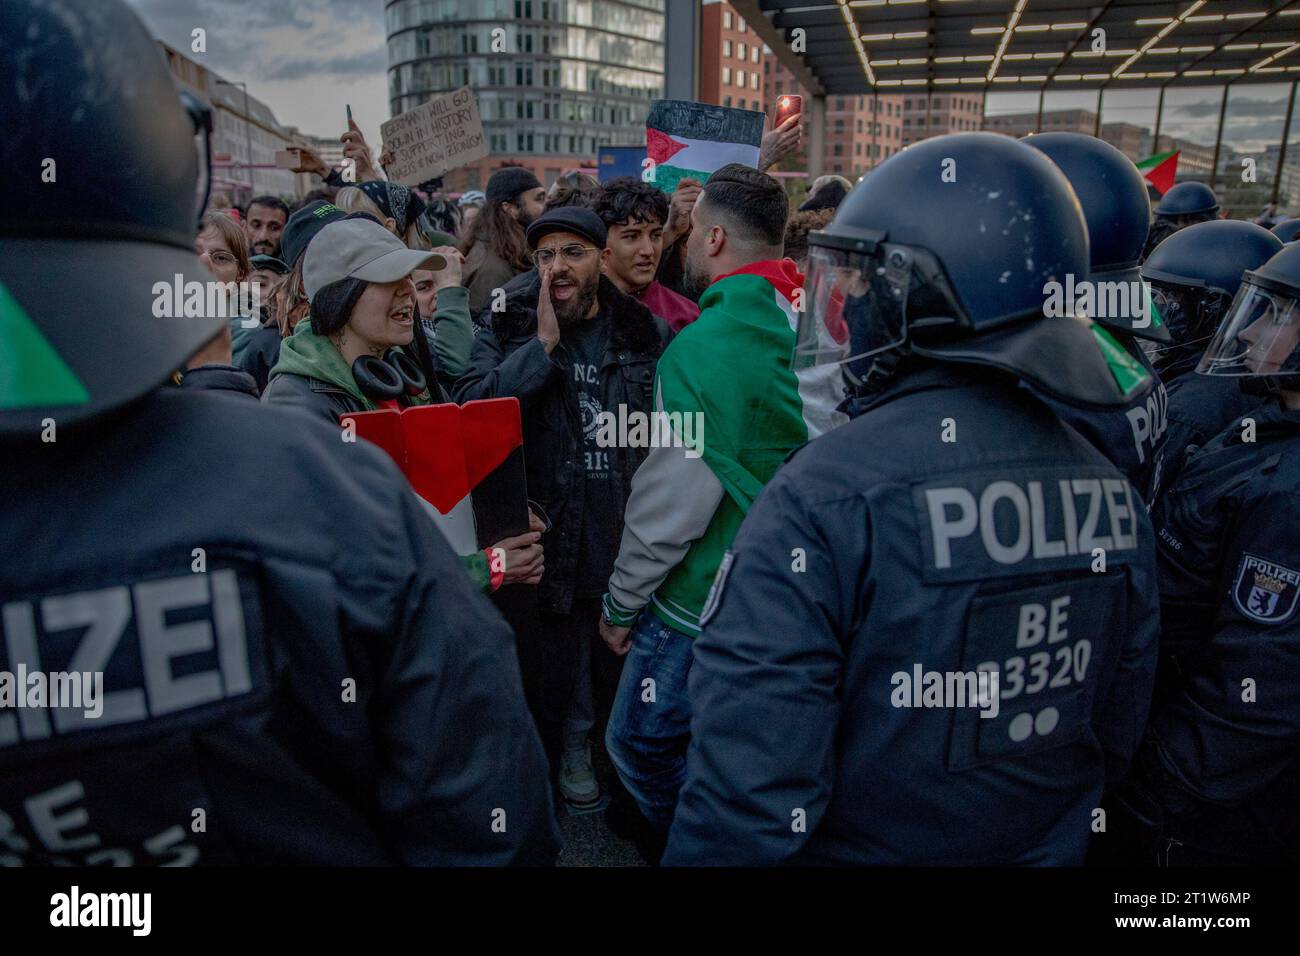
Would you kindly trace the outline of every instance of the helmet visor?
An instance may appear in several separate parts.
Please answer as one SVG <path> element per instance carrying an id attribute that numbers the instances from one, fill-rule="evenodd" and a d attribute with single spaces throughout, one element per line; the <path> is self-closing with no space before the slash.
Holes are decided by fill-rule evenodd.
<path id="1" fill-rule="evenodd" d="M 1245 281 L 1196 370 L 1207 375 L 1233 376 L 1266 376 L 1300 372 L 1300 301 L 1293 295 L 1264 289 Z"/>
<path id="2" fill-rule="evenodd" d="M 912 253 L 906 247 L 883 245 L 871 253 L 810 245 L 803 304 L 797 324 L 793 366 L 796 371 L 818 365 L 847 364 L 899 346 L 907 339 L 906 309 L 911 277 Z"/>

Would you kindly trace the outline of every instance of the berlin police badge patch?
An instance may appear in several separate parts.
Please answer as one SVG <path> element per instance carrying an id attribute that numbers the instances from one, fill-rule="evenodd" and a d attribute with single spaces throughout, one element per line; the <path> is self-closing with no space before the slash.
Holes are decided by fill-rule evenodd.
<path id="1" fill-rule="evenodd" d="M 1249 554 L 1243 554 L 1233 588 L 1233 600 L 1238 610 L 1248 618 L 1262 624 L 1271 625 L 1284 622 L 1293 615 L 1300 597 L 1300 572 L 1284 567 Z"/>

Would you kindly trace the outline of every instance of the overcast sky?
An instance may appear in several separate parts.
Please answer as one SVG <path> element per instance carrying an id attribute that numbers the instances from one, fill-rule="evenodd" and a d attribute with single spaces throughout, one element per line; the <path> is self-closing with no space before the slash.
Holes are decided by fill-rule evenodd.
<path id="1" fill-rule="evenodd" d="M 155 35 L 232 81 L 246 81 L 250 94 L 266 103 L 281 122 L 318 136 L 337 136 L 346 129 L 344 105 L 349 104 L 369 143 L 377 149 L 379 125 L 388 118 L 383 0 L 130 0 Z M 1289 85 L 1242 85 L 1233 89 L 1225 129 L 1225 142 L 1241 150 L 1258 150 L 1280 139 Z M 1162 132 L 1211 145 L 1218 116 L 1220 88 L 1173 89 L 1166 94 Z M 1153 128 L 1156 91 L 1111 91 L 1106 97 L 1103 121 L 1127 121 Z M 998 93 L 989 98 L 989 114 L 1037 110 L 1037 93 Z M 1051 92 L 1045 108 L 1095 108 L 1096 91 Z M 207 52 L 202 54 L 191 52 L 191 33 L 198 26 L 207 31 Z"/>
<path id="2" fill-rule="evenodd" d="M 269 106 L 281 123 L 314 135 L 336 137 L 346 129 L 345 104 L 351 104 L 354 117 L 372 146 L 377 149 L 379 124 L 389 118 L 386 72 L 387 61 L 382 0 L 130 0 L 153 34 L 231 82 L 246 81 L 249 93 Z M 207 53 L 192 52 L 192 31 L 200 26 L 206 31 Z"/>

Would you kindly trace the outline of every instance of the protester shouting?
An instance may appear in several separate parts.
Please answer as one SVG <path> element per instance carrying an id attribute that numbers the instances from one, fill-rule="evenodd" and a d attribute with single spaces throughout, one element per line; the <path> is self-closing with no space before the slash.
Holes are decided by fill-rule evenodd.
<path id="1" fill-rule="evenodd" d="M 418 326 L 411 272 L 424 264 L 440 272 L 452 267 L 441 254 L 408 250 L 389 232 L 366 216 L 329 223 L 312 241 L 302 259 L 303 286 L 310 303 L 310 315 L 281 346 L 279 361 L 272 370 L 262 400 L 272 405 L 300 408 L 335 425 L 348 412 L 370 411 L 394 402 L 376 387 L 364 358 L 372 357 L 399 369 L 406 392 L 397 400 L 406 405 L 426 405 L 443 397 L 436 382 L 430 382 L 432 362 L 424 335 Z M 543 568 L 539 521 L 529 533 L 494 545 L 505 552 L 504 583 L 538 583 Z M 466 563 L 480 584 L 490 581 L 487 563 Z"/>
<path id="2" fill-rule="evenodd" d="M 490 313 L 490 327 L 481 327 L 475 340 L 470 372 L 456 384 L 457 401 L 514 395 L 521 403 L 529 496 L 539 502 L 553 522 L 545 538 L 546 570 L 538 591 L 543 621 L 543 695 L 537 720 L 551 749 L 561 743 L 560 789 L 567 800 L 587 805 L 599 797 L 586 737 L 596 721 L 592 696 L 613 689 L 619 664 L 607 650 L 598 647 L 595 662 L 602 675 L 593 692 L 592 671 L 600 597 L 614 560 L 633 475 L 647 451 L 621 440 L 599 441 L 603 417 L 651 412 L 651 386 L 656 360 L 672 332 L 642 305 L 600 274 L 600 257 L 607 235 L 601 218 L 590 210 L 568 207 L 548 211 L 530 225 L 526 238 L 539 268 L 539 280 L 507 294 L 504 312 Z"/>

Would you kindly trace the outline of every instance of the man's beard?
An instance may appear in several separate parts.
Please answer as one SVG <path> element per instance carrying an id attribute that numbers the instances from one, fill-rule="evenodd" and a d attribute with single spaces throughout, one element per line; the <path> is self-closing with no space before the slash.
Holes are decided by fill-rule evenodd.
<path id="1" fill-rule="evenodd" d="M 251 244 L 251 253 L 254 255 L 268 255 L 277 257 L 280 255 L 279 244 L 271 241 L 263 240 Z"/>
<path id="2" fill-rule="evenodd" d="M 682 280 L 683 294 L 696 301 L 712 282 L 712 278 L 707 274 L 696 270 L 693 265 L 688 254 Z"/>
<path id="3" fill-rule="evenodd" d="M 516 221 L 522 229 L 526 229 L 536 218 L 530 211 L 522 206 L 518 206 L 518 212 L 516 217 Z"/>
<path id="4" fill-rule="evenodd" d="M 590 311 L 596 299 L 599 280 L 599 275 L 584 284 L 579 286 L 575 295 L 568 300 L 557 302 L 552 297 L 552 302 L 558 323 L 562 329 L 585 319 Z"/>

